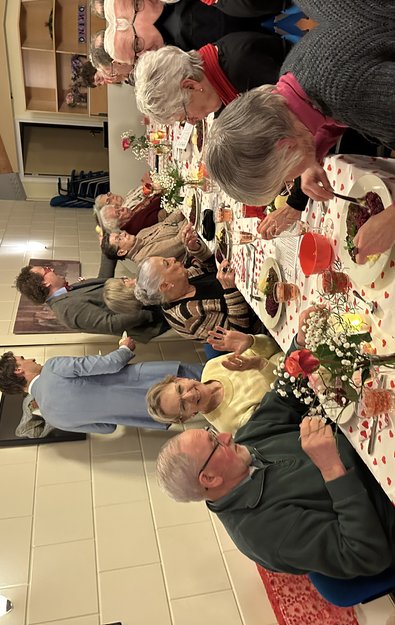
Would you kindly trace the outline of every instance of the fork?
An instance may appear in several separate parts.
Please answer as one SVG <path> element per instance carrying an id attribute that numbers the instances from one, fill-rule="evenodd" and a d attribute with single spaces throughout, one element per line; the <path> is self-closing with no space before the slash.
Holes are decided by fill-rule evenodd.
<path id="1" fill-rule="evenodd" d="M 372 314 L 376 311 L 377 307 L 377 302 L 373 301 L 368 301 L 363 298 L 356 290 L 353 290 L 352 292 L 354 296 L 363 302 L 369 307 L 370 311 L 371 315 Z"/>
<path id="2" fill-rule="evenodd" d="M 332 191 L 334 196 L 343 199 L 352 203 L 358 204 L 362 206 L 366 206 L 366 202 L 365 197 L 357 198 L 345 195 L 340 194 L 336 192 Z"/>
<path id="3" fill-rule="evenodd" d="M 370 456 L 373 452 L 376 438 L 378 419 L 379 415 L 375 415 L 373 418 L 370 435 L 368 447 L 367 451 Z M 385 385 L 385 378 L 382 374 L 379 378 L 378 384 L 377 388 L 383 388 Z"/>

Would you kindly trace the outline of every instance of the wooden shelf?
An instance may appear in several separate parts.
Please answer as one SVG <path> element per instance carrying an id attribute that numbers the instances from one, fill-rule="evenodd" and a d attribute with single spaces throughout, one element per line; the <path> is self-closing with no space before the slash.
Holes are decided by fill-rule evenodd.
<path id="1" fill-rule="evenodd" d="M 64 101 L 70 89 L 71 79 L 71 60 L 74 53 L 87 58 L 91 26 L 95 31 L 105 27 L 105 22 L 94 16 L 87 15 L 86 41 L 82 42 L 78 41 L 78 23 L 79 7 L 85 6 L 85 11 L 89 11 L 89 0 L 21 0 L 20 23 L 20 39 L 25 86 L 26 110 L 74 114 L 107 115 L 107 86 L 102 86 L 88 90 L 88 105 L 71 107 Z M 52 39 L 47 25 L 52 11 L 53 39 Z"/>
<path id="2" fill-rule="evenodd" d="M 25 48 L 45 50 L 54 50 L 54 42 L 50 35 L 48 23 L 51 11 L 53 11 L 54 5 L 53 0 L 31 0 L 21 2 L 20 23 L 20 31 L 21 47 Z"/>

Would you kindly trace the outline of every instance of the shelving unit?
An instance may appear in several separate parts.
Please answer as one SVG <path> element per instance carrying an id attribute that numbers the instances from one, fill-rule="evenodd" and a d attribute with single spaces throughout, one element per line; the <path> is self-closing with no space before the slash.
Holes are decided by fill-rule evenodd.
<path id="1" fill-rule="evenodd" d="M 91 28 L 94 33 L 106 24 L 102 21 L 90 16 L 88 0 L 21 0 L 20 21 L 20 38 L 25 87 L 26 109 L 32 111 L 74 114 L 107 115 L 107 86 L 102 86 L 88 90 L 88 103 L 71 107 L 65 102 L 71 81 L 71 61 L 74 54 L 87 58 Z M 78 35 L 78 13 L 82 5 L 87 12 L 86 42 L 80 42 Z M 52 15 L 52 38 L 49 25 Z"/>

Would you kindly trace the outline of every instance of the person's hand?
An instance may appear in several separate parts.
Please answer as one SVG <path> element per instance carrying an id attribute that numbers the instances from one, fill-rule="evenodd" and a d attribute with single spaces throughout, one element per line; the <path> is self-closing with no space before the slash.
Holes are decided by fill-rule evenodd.
<path id="1" fill-rule="evenodd" d="M 306 324 L 307 320 L 309 319 L 310 313 L 316 311 L 325 309 L 323 306 L 310 306 L 301 313 L 299 317 L 298 328 L 298 332 L 296 337 L 296 341 L 300 347 L 305 347 L 305 332 L 303 328 Z"/>
<path id="2" fill-rule="evenodd" d="M 263 358 L 259 356 L 253 356 L 247 357 L 238 353 L 234 353 L 229 355 L 226 359 L 222 361 L 222 366 L 227 369 L 233 371 L 244 371 L 254 369 L 259 370 L 265 365 L 267 361 Z"/>
<path id="3" fill-rule="evenodd" d="M 217 325 L 215 329 L 208 332 L 208 337 L 207 341 L 212 347 L 218 351 L 235 352 L 240 354 L 253 345 L 253 336 L 234 330 L 228 330 Z"/>
<path id="4" fill-rule="evenodd" d="M 393 204 L 380 213 L 371 217 L 359 230 L 353 240 L 354 244 L 357 248 L 356 260 L 357 264 L 363 264 L 367 261 L 367 256 L 382 253 L 389 249 L 395 243 L 395 202 Z"/>
<path id="5" fill-rule="evenodd" d="M 135 341 L 130 337 L 126 337 L 126 338 L 120 340 L 119 342 L 119 346 L 123 346 L 123 345 L 127 347 L 132 351 L 134 351 L 136 347 Z"/>
<path id="6" fill-rule="evenodd" d="M 181 238 L 184 245 L 186 249 L 193 252 L 199 250 L 200 246 L 200 240 L 199 236 L 196 231 L 190 223 L 187 223 L 183 228 L 181 232 Z"/>
<path id="7" fill-rule="evenodd" d="M 290 227 L 293 224 L 301 218 L 301 211 L 296 210 L 287 204 L 285 206 L 276 210 L 273 212 L 268 214 L 259 224 L 257 228 L 258 233 L 266 240 L 271 239 Z"/>
<path id="8" fill-rule="evenodd" d="M 141 179 L 142 185 L 151 185 L 152 187 L 152 181 L 149 170 L 148 171 L 144 173 Z"/>
<path id="9" fill-rule="evenodd" d="M 333 198 L 333 190 L 323 167 L 318 162 L 315 165 L 305 170 L 301 176 L 301 188 L 304 193 L 314 200 L 319 201 L 326 201 Z"/>
<path id="10" fill-rule="evenodd" d="M 301 446 L 303 450 L 313 463 L 320 471 L 325 481 L 329 481 L 337 478 L 345 474 L 346 470 L 339 456 L 335 439 L 331 427 L 324 424 L 323 420 L 319 417 L 305 417 L 300 425 L 300 434 Z"/>
<path id="11" fill-rule="evenodd" d="M 218 280 L 224 289 L 235 288 L 235 271 L 231 266 L 229 260 L 223 260 L 220 265 L 218 269 L 217 276 L 216 276 Z"/>

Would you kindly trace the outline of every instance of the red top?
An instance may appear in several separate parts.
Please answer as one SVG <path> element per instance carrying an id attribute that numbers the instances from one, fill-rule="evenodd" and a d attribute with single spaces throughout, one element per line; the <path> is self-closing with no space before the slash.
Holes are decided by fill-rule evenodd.
<path id="1" fill-rule="evenodd" d="M 142 229 L 158 223 L 158 213 L 161 207 L 160 205 L 161 197 L 160 193 L 145 199 L 133 209 L 130 220 L 121 228 L 130 234 L 137 235 Z"/>

